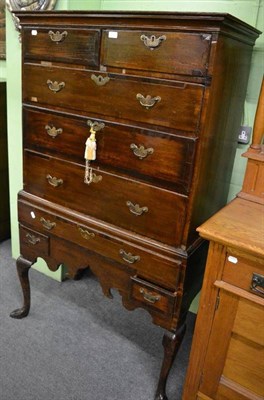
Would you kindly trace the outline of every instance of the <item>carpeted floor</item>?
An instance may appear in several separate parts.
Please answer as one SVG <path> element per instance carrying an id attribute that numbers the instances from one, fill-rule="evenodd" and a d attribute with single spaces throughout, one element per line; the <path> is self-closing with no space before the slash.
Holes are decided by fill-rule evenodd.
<path id="1" fill-rule="evenodd" d="M 163 330 L 152 324 L 149 314 L 143 310 L 127 311 L 122 306 L 119 294 L 113 290 L 114 299 L 110 300 L 104 297 L 96 278 L 88 274 L 80 281 L 67 281 L 59 283 L 33 270 L 30 273 L 32 293 L 32 307 L 29 316 L 22 320 L 14 320 L 9 317 L 10 312 L 21 305 L 21 290 L 16 273 L 15 262 L 10 255 L 10 241 L 0 243 L 0 400 L 153 400 L 163 355 L 162 340 Z M 167 389 L 169 400 L 180 400 L 188 359 L 195 318 L 191 312 L 188 317 L 188 326 L 184 340 L 169 377 Z"/>

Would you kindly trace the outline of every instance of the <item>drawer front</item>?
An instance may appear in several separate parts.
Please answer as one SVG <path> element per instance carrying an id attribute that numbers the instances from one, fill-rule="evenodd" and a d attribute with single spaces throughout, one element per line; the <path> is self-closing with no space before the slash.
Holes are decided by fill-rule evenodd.
<path id="1" fill-rule="evenodd" d="M 193 75 L 204 76 L 207 72 L 207 66 L 211 42 L 211 34 L 186 33 L 182 32 L 144 31 L 131 31 L 121 30 L 115 31 L 105 30 L 102 36 L 102 64 L 108 66 L 133 69 L 136 70 L 145 70 L 164 73 Z"/>
<path id="2" fill-rule="evenodd" d="M 161 312 L 165 314 L 171 315 L 173 313 L 174 305 L 176 297 L 176 294 L 165 290 L 136 277 L 132 277 L 132 297 L 136 300 L 142 303 L 142 305 L 147 306 Z"/>
<path id="3" fill-rule="evenodd" d="M 227 253 L 222 279 L 226 282 L 261 296 L 264 296 L 264 289 L 256 285 L 255 289 L 252 288 L 253 282 L 253 277 L 257 274 L 263 278 L 262 281 L 264 283 L 264 259 L 259 258 L 255 258 L 238 253 L 235 251 L 231 251 Z"/>
<path id="4" fill-rule="evenodd" d="M 68 63 L 84 64 L 88 66 L 95 67 L 99 65 L 99 54 L 100 34 L 100 30 L 75 29 L 60 27 L 47 29 L 45 28 L 25 28 L 23 31 L 23 36 L 24 54 L 25 58 L 40 60 L 55 61 L 62 61 Z"/>
<path id="5" fill-rule="evenodd" d="M 87 214 L 115 225 L 172 245 L 180 245 L 185 218 L 186 198 L 165 190 L 116 176 L 99 170 L 95 170 L 94 182 L 89 185 L 84 183 L 84 167 L 26 151 L 24 158 L 25 171 L 24 182 L 24 188 L 28 192 L 51 201 Z"/>
<path id="6" fill-rule="evenodd" d="M 38 254 L 45 255 L 49 255 L 49 238 L 48 236 L 30 229 L 24 226 L 20 225 L 19 227 L 20 243 L 20 247 L 21 254 L 25 257 L 28 255 Z"/>
<path id="7" fill-rule="evenodd" d="M 176 290 L 178 286 L 179 277 L 181 265 L 181 260 L 169 260 L 155 254 L 146 251 L 128 242 L 124 243 L 121 239 L 116 238 L 100 231 L 100 228 L 68 219 L 66 219 L 56 214 L 51 213 L 30 204 L 18 201 L 18 216 L 20 223 L 45 234 L 57 236 L 81 246 L 99 254 L 105 257 L 116 261 L 126 266 L 130 266 L 135 270 L 135 274 L 171 290 Z"/>
<path id="8" fill-rule="evenodd" d="M 191 180 L 195 147 L 195 140 L 137 128 L 130 126 L 114 124 L 108 121 L 89 118 L 69 117 L 63 114 L 46 113 L 32 109 L 24 109 L 24 147 L 39 150 L 68 159 L 83 163 L 85 145 L 89 132 L 88 121 L 105 125 L 97 134 L 97 150 L 95 166 L 105 166 L 122 171 L 129 175 L 133 175 L 151 183 L 155 179 L 156 184 L 167 187 L 171 187 L 182 193 L 188 193 Z"/>
<path id="9" fill-rule="evenodd" d="M 163 81 L 163 85 L 158 80 L 149 79 L 145 81 L 113 74 L 109 75 L 95 72 L 69 69 L 44 67 L 33 65 L 24 65 L 24 78 L 27 83 L 24 87 L 23 96 L 24 102 L 37 102 L 44 105 L 63 108 L 87 113 L 94 113 L 115 118 L 138 122 L 170 128 L 180 131 L 196 132 L 198 128 L 203 95 L 203 89 L 201 85 L 178 82 Z"/>

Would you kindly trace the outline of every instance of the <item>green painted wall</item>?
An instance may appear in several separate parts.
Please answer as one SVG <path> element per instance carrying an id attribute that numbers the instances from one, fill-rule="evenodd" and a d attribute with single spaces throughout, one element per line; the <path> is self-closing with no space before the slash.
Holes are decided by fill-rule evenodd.
<path id="1" fill-rule="evenodd" d="M 19 255 L 19 248 L 17 218 L 17 193 L 22 187 L 22 138 L 21 115 L 21 47 L 9 12 L 7 12 L 7 61 L 0 61 L 0 78 L 7 78 L 8 102 L 8 132 L 10 188 L 11 216 L 12 253 L 15 258 Z M 264 0 L 218 0 L 204 1 L 196 0 L 188 1 L 166 0 L 63 0 L 58 0 L 56 9 L 81 10 L 89 9 L 100 10 L 143 10 L 172 11 L 186 11 L 227 12 L 236 16 L 261 30 L 264 30 Z M 252 126 L 264 67 L 264 39 L 262 34 L 255 47 L 252 60 L 252 65 L 245 106 L 244 117 L 242 123 Z M 248 147 L 244 145 L 238 145 L 237 153 L 230 187 L 229 200 L 240 190 L 243 179 L 246 160 L 240 156 Z M 37 269 L 56 279 L 61 280 L 61 270 L 52 274 L 42 262 L 37 264 Z"/>
<path id="2" fill-rule="evenodd" d="M 68 0 L 69 2 L 68 10 L 100 10 L 101 6 L 101 0 Z"/>
<path id="3" fill-rule="evenodd" d="M 5 79 L 6 77 L 6 61 L 4 60 L 0 60 L 0 79 Z"/>

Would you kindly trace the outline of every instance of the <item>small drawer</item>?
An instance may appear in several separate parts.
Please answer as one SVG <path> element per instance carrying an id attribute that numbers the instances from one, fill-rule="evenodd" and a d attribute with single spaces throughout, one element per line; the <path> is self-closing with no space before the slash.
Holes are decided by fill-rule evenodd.
<path id="1" fill-rule="evenodd" d="M 105 120 L 97 119 L 90 117 L 70 117 L 62 113 L 47 113 L 40 109 L 24 107 L 24 146 L 30 149 L 41 150 L 48 154 L 57 155 L 61 158 L 72 160 L 83 163 L 85 145 L 90 129 L 88 122 L 94 124 L 97 130 L 97 146 L 96 159 L 93 164 L 97 166 L 102 166 L 137 177 L 141 180 L 152 183 L 154 178 L 158 185 L 168 188 L 174 189 L 179 192 L 185 194 L 189 192 L 192 175 L 193 165 L 196 143 L 195 139 L 181 136 L 169 135 L 159 132 L 126 125 L 121 125 Z"/>
<path id="2" fill-rule="evenodd" d="M 165 314 L 170 315 L 173 313 L 174 306 L 176 297 L 177 297 L 176 293 L 172 293 L 159 287 L 145 281 L 136 277 L 132 277 L 132 292 L 131 294 L 133 298 L 138 301 L 144 305 L 155 309 Z"/>
<path id="3" fill-rule="evenodd" d="M 247 255 L 242 254 L 235 251 L 228 251 L 226 259 L 222 279 L 226 282 L 251 292 L 259 295 L 264 296 L 264 289 L 257 285 L 254 289 L 254 284 L 253 280 L 256 274 L 262 276 L 264 281 L 264 260 L 259 258 Z"/>
<path id="4" fill-rule="evenodd" d="M 24 190 L 39 197 L 86 214 L 90 216 L 170 245 L 180 246 L 184 227 L 187 198 L 171 191 L 165 190 L 130 179 L 126 179 L 120 176 L 97 169 L 92 170 L 92 182 L 88 184 L 84 183 L 85 170 L 84 166 L 79 165 L 38 154 L 30 151 L 25 151 L 24 156 L 25 173 L 24 178 Z"/>
<path id="5" fill-rule="evenodd" d="M 35 254 L 38 256 L 44 256 L 49 255 L 49 237 L 39 232 L 30 229 L 20 224 L 19 228 L 21 253 L 23 256 Z"/>
<path id="6" fill-rule="evenodd" d="M 145 250 L 141 247 L 123 240 L 122 238 L 114 238 L 111 232 L 102 231 L 94 222 L 94 224 L 78 220 L 72 220 L 68 217 L 63 217 L 58 214 L 54 214 L 29 203 L 18 200 L 18 215 L 19 221 L 22 225 L 26 225 L 36 231 L 53 236 L 59 237 L 76 244 L 117 262 L 130 269 L 134 270 L 134 273 L 141 277 L 171 290 L 176 290 L 178 286 L 181 270 L 182 259 L 169 259 L 152 251 Z"/>
<path id="7" fill-rule="evenodd" d="M 133 121 L 133 124 L 139 123 L 152 129 L 154 125 L 179 132 L 197 133 L 199 129 L 201 111 L 204 93 L 204 86 L 185 82 L 153 79 L 145 79 L 132 76 L 125 76 L 118 74 L 106 74 L 99 71 L 93 71 L 56 67 L 48 67 L 26 64 L 24 68 L 24 79 L 27 83 L 23 89 L 23 101 L 31 104 L 56 107 L 65 111 L 77 111 L 85 115 L 99 114 L 104 118 L 110 117 L 122 122 Z"/>
<path id="8" fill-rule="evenodd" d="M 60 62 L 64 62 L 74 64 L 83 64 L 88 66 L 95 67 L 99 65 L 99 54 L 100 32 L 99 30 L 78 29 L 66 28 L 62 26 L 57 26 L 49 29 L 45 28 L 23 28 L 23 35 L 24 55 L 26 59 Z"/>
<path id="9" fill-rule="evenodd" d="M 102 64 L 106 66 L 124 68 L 135 70 L 146 70 L 164 73 L 203 76 L 207 74 L 207 66 L 211 42 L 211 35 L 202 33 L 175 32 L 161 31 L 153 31 L 105 30 L 102 36 Z"/>

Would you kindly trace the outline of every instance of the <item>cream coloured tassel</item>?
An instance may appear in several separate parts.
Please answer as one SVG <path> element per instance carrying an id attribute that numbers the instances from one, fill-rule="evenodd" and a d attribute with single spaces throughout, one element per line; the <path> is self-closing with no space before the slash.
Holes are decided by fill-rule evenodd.
<path id="1" fill-rule="evenodd" d="M 90 161 L 92 161 L 96 159 L 96 142 L 95 133 L 96 133 L 92 127 L 90 131 L 91 133 L 85 144 L 86 145 L 85 150 L 84 157 L 86 161 L 85 169 L 85 173 L 84 182 L 89 185 L 92 181 L 93 177 L 92 169 L 90 166 Z"/>

